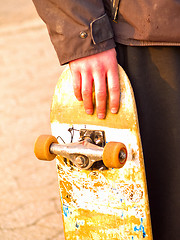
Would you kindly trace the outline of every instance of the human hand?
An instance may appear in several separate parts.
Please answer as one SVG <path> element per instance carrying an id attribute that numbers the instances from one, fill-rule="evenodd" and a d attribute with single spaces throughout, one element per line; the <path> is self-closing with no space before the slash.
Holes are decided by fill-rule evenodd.
<path id="1" fill-rule="evenodd" d="M 90 56 L 75 60 L 70 62 L 69 64 L 73 80 L 73 84 L 74 92 L 76 97 L 79 101 L 83 101 L 85 110 L 87 114 L 93 114 L 93 101 L 92 94 L 93 80 L 95 87 L 96 109 L 98 118 L 101 119 L 105 118 L 106 108 L 107 88 L 109 93 L 109 102 L 110 108 L 112 113 L 117 113 L 119 108 L 120 91 L 118 69 L 118 65 L 116 57 L 116 53 L 115 49 L 111 49 L 106 51 Z"/>

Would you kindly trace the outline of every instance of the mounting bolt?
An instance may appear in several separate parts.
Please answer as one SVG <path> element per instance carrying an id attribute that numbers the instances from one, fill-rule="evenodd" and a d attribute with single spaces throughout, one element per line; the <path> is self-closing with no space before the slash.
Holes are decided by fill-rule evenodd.
<path id="1" fill-rule="evenodd" d="M 86 157 L 82 156 L 78 156 L 75 158 L 75 162 L 74 163 L 77 167 L 84 168 L 88 165 L 88 159 Z"/>
<path id="2" fill-rule="evenodd" d="M 127 156 L 125 151 L 121 150 L 119 154 L 119 156 L 120 162 L 124 162 L 125 161 Z"/>

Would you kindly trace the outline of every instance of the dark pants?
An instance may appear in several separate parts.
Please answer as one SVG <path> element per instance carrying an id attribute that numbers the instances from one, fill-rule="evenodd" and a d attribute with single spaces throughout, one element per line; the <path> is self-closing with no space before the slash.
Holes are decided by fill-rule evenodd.
<path id="1" fill-rule="evenodd" d="M 135 95 L 138 112 L 141 136 L 145 161 L 147 179 L 152 223 L 154 240 L 180 240 L 180 222 L 179 218 L 180 210 L 180 126 L 180 47 L 134 47 L 117 44 L 118 63 L 124 68 L 131 82 Z"/>

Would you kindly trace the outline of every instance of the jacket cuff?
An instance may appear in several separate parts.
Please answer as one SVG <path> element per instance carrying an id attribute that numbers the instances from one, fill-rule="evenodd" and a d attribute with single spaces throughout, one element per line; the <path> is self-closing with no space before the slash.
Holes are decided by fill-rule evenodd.
<path id="1" fill-rule="evenodd" d="M 113 38 L 113 33 L 112 28 L 110 24 L 108 16 L 105 13 L 104 15 L 96 19 L 90 23 L 90 27 L 91 35 L 93 43 L 93 44 L 97 44 L 110 39 Z"/>
<path id="2" fill-rule="evenodd" d="M 60 64 L 63 65 L 67 64 L 72 61 L 78 59 L 85 57 L 86 57 L 103 52 L 107 50 L 109 50 L 116 47 L 116 45 L 114 41 L 114 39 L 110 39 L 110 40 L 94 45 L 94 47 L 90 47 L 89 49 L 80 48 L 77 50 L 73 52 L 67 52 L 63 54 L 61 50 L 61 52 L 57 51 L 60 49 L 56 49 L 57 54 L 59 59 Z"/>

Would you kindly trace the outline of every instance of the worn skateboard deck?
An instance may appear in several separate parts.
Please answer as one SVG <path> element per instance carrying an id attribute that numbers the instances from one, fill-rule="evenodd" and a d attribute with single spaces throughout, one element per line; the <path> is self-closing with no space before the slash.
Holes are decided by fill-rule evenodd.
<path id="1" fill-rule="evenodd" d="M 126 164 L 121 169 L 107 169 L 97 166 L 89 170 L 82 170 L 75 167 L 70 161 L 59 156 L 56 157 L 60 193 L 60 197 L 64 227 L 65 240 L 91 240 L 110 240 L 114 239 L 129 240 L 152 239 L 151 225 L 145 172 L 141 142 L 136 107 L 133 92 L 128 78 L 123 69 L 119 66 L 120 84 L 121 90 L 120 109 L 118 114 L 111 114 L 107 105 L 107 117 L 103 120 L 98 119 L 95 112 L 92 116 L 85 113 L 83 103 L 76 100 L 73 92 L 71 75 L 68 67 L 62 74 L 57 84 L 53 98 L 51 110 L 51 124 L 52 134 L 58 139 L 59 143 L 64 143 L 77 142 L 79 138 L 79 129 L 105 130 L 106 142 L 112 141 L 121 142 L 126 145 L 128 152 L 128 158 Z"/>

